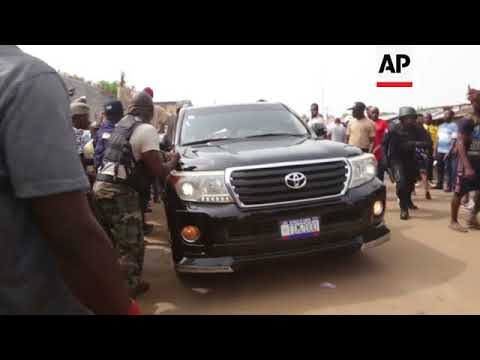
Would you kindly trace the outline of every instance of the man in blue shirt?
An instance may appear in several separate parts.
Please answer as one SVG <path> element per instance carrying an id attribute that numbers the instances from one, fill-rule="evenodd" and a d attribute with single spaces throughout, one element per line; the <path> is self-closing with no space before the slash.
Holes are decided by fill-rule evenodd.
<path id="1" fill-rule="evenodd" d="M 468 231 L 458 223 L 458 211 L 462 197 L 470 192 L 474 192 L 474 206 L 466 222 L 468 228 L 480 230 L 480 225 L 478 221 L 477 216 L 480 210 L 480 91 L 469 87 L 468 98 L 472 105 L 473 113 L 463 119 L 459 123 L 458 139 L 456 147 L 457 149 L 458 162 L 455 191 L 452 201 L 451 208 L 451 219 L 450 228 L 460 232 Z"/>
<path id="2" fill-rule="evenodd" d="M 451 110 L 447 110 L 444 116 L 445 122 L 439 126 L 437 144 L 435 153 L 435 157 L 437 161 L 437 184 L 435 188 L 440 190 L 443 189 L 445 173 L 446 171 L 447 179 L 447 185 L 446 192 L 451 192 L 453 189 L 453 183 L 454 179 L 452 175 L 453 150 L 455 146 L 455 141 L 457 134 L 457 124 L 453 122 L 454 112 Z"/>
<path id="3" fill-rule="evenodd" d="M 104 112 L 105 120 L 104 120 L 96 134 L 95 145 L 94 163 L 97 170 L 102 164 L 103 157 L 110 137 L 115 127 L 115 124 L 122 119 L 124 111 L 122 103 L 119 101 L 112 101 L 104 105 Z"/>

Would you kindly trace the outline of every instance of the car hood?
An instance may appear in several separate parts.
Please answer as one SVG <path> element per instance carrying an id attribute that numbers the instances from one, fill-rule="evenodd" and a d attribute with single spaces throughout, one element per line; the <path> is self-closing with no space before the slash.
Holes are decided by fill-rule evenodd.
<path id="1" fill-rule="evenodd" d="M 230 167 L 234 167 L 267 164 L 282 162 L 309 160 L 315 160 L 344 157 L 349 157 L 362 154 L 361 150 L 352 146 L 327 140 L 287 137 L 277 137 L 273 138 L 251 139 L 220 142 L 215 142 L 208 145 L 199 145 L 183 147 L 179 147 L 178 150 L 181 155 L 180 166 L 181 170 L 188 171 L 202 171 L 223 170 Z"/>

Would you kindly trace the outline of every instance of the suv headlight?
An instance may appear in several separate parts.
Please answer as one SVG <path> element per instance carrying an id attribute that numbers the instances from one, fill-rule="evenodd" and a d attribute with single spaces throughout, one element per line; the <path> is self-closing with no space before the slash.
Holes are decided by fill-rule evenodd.
<path id="1" fill-rule="evenodd" d="M 350 158 L 348 160 L 350 163 L 352 172 L 351 177 L 350 188 L 354 188 L 364 184 L 371 180 L 376 176 L 377 169 L 377 163 L 375 157 L 371 154 L 362 154 L 362 155 Z"/>
<path id="2" fill-rule="evenodd" d="M 171 174 L 171 180 L 174 185 L 178 195 L 183 201 L 207 203 L 233 203 L 233 200 L 228 191 L 225 184 L 225 175 L 224 171 L 191 172 L 183 172 L 173 171 Z"/>

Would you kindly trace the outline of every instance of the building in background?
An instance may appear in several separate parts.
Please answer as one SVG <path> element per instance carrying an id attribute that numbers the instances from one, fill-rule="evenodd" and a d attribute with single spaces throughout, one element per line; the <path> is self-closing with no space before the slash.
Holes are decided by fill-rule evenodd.
<path id="1" fill-rule="evenodd" d="M 444 116 L 445 111 L 450 109 L 454 111 L 454 121 L 458 120 L 464 117 L 472 111 L 471 104 L 467 103 L 452 105 L 445 105 L 433 107 L 417 109 L 417 113 L 425 115 L 427 113 L 431 113 L 433 121 L 442 121 Z M 382 119 L 389 121 L 395 120 L 399 117 L 395 114 L 390 117 L 382 117 Z"/>
<path id="2" fill-rule="evenodd" d="M 184 106 L 192 106 L 192 102 L 189 100 L 182 100 L 178 101 L 172 101 L 154 102 L 155 105 L 159 106 L 165 110 L 167 112 L 172 114 L 176 114 L 177 110 L 178 109 L 183 107 Z"/>
<path id="3" fill-rule="evenodd" d="M 90 121 L 92 122 L 99 118 L 100 115 L 103 110 L 103 105 L 107 102 L 111 101 L 114 97 L 103 94 L 102 91 L 93 84 L 80 78 L 69 75 L 64 73 L 60 73 L 60 74 L 66 85 L 67 89 L 74 89 L 74 94 L 73 99 L 79 98 L 85 96 L 90 107 Z"/>

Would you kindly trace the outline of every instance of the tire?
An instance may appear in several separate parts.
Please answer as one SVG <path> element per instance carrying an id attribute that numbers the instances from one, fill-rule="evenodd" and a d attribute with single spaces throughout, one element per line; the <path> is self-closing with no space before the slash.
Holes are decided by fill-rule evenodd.
<path id="1" fill-rule="evenodd" d="M 352 257 L 357 255 L 361 253 L 361 246 L 357 245 L 354 245 L 346 247 L 336 250 L 336 252 L 335 253 L 340 256 L 345 257 Z"/>

